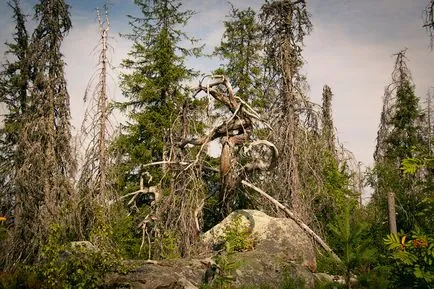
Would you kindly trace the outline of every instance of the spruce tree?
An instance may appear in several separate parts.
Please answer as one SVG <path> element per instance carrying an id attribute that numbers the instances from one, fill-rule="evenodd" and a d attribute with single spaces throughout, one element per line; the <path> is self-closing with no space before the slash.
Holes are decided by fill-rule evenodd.
<path id="1" fill-rule="evenodd" d="M 251 8 L 244 10 L 238 9 L 231 4 L 231 9 L 228 20 L 224 22 L 225 30 L 224 34 L 219 46 L 215 48 L 214 54 L 219 56 L 225 62 L 221 67 L 222 69 L 218 72 L 227 76 L 236 90 L 237 96 L 250 103 L 260 104 L 262 78 L 261 78 L 263 67 L 261 53 L 263 47 L 262 43 L 261 28 L 257 21 L 255 11 Z"/>
<path id="2" fill-rule="evenodd" d="M 108 41 L 109 37 L 110 24 L 107 5 L 104 5 L 105 13 L 104 17 L 97 9 L 98 24 L 99 26 L 100 37 L 98 45 L 98 56 L 97 77 L 91 79 L 85 94 L 85 100 L 88 106 L 85 112 L 85 116 L 81 128 L 81 137 L 85 148 L 83 165 L 80 168 L 80 172 L 77 187 L 79 197 L 77 201 L 79 209 L 76 213 L 75 219 L 79 220 L 77 228 L 81 238 L 88 239 L 93 229 L 103 223 L 107 226 L 114 221 L 108 216 L 114 207 L 107 204 L 114 202 L 115 196 L 110 170 L 113 160 L 109 153 L 109 143 L 112 137 L 112 126 L 110 116 L 109 98 L 107 78 L 108 78 L 110 65 L 109 56 L 109 45 Z"/>
<path id="3" fill-rule="evenodd" d="M 322 102 L 322 124 L 323 122 L 322 129 L 322 136 L 327 148 L 331 153 L 335 153 L 335 143 L 334 128 L 332 114 L 332 99 L 333 95 L 331 89 L 328 85 L 323 86 Z"/>
<path id="4" fill-rule="evenodd" d="M 15 245 L 11 251 L 16 253 L 16 259 L 30 263 L 38 254 L 40 248 L 46 241 L 52 225 L 61 223 L 65 229 L 67 209 L 66 204 L 72 194 L 72 185 L 71 180 L 74 167 L 74 162 L 70 147 L 71 136 L 69 100 L 64 73 L 64 62 L 60 49 L 63 38 L 71 28 L 71 23 L 69 15 L 69 6 L 62 0 L 42 0 L 35 6 L 36 12 L 36 18 L 38 22 L 29 46 L 30 54 L 32 84 L 29 88 L 27 104 L 19 139 L 17 141 L 17 149 L 20 153 L 21 162 L 17 170 L 16 181 L 16 195 L 18 210 L 14 211 L 15 223 L 15 233 L 12 239 Z"/>
<path id="5" fill-rule="evenodd" d="M 28 93 L 31 70 L 29 55 L 29 38 L 26 26 L 26 18 L 21 9 L 19 0 L 7 2 L 13 13 L 15 24 L 14 42 L 6 44 L 9 49 L 6 54 L 11 57 L 2 68 L 0 75 L 0 101 L 5 107 L 7 111 L 4 117 L 4 124 L 0 131 L 0 184 L 2 192 L 0 199 L 0 215 L 9 216 L 14 209 L 14 205 L 17 200 L 15 194 L 16 190 L 15 179 L 21 160 L 17 146 L 18 141 L 22 127 L 23 119 L 28 103 Z"/>
<path id="6" fill-rule="evenodd" d="M 431 48 L 432 50 L 434 43 L 434 0 L 429 0 L 426 7 L 424 11 L 425 16 L 424 19 L 423 27 L 425 27 L 428 33 L 430 38 L 430 42 Z"/>
<path id="7" fill-rule="evenodd" d="M 189 131 L 188 116 L 194 105 L 187 97 L 186 81 L 196 74 L 185 66 L 186 57 L 199 55 L 201 49 L 196 47 L 188 48 L 181 46 L 182 41 L 197 42 L 180 30 L 194 13 L 190 10 L 181 11 L 181 2 L 174 0 L 155 0 L 151 1 L 135 0 L 136 5 L 141 9 L 142 17 L 130 17 L 132 30 L 126 37 L 134 42 L 132 49 L 122 65 L 128 71 L 121 76 L 121 88 L 128 101 L 121 104 L 122 108 L 128 112 L 128 123 L 122 126 L 121 135 L 116 139 L 113 148 L 119 159 L 116 169 L 118 177 L 117 185 L 124 194 L 143 188 L 143 185 L 158 187 L 158 191 L 166 192 L 156 211 L 152 213 L 157 215 L 159 230 L 165 232 L 159 239 L 168 238 L 173 241 L 173 235 L 177 236 L 176 240 L 183 254 L 188 254 L 189 245 L 197 234 L 193 216 L 195 211 L 188 206 L 195 206 L 199 199 L 196 195 L 197 190 L 192 190 L 190 197 L 188 187 L 192 178 L 186 173 L 182 171 L 175 173 L 169 165 L 165 164 L 161 167 L 153 166 L 144 168 L 143 166 L 149 163 L 162 161 L 168 163 L 181 161 L 185 152 L 178 148 L 177 144 Z M 170 253 L 160 251 L 154 257 L 164 256 Z M 148 244 L 152 248 L 161 248 L 163 246 Z"/>
<path id="8" fill-rule="evenodd" d="M 302 124 L 300 118 L 301 112 L 312 111 L 304 106 L 308 103 L 303 90 L 304 78 L 300 72 L 304 60 L 301 55 L 304 37 L 308 35 L 312 28 L 305 1 L 298 1 L 284 0 L 282 1 L 268 1 L 261 7 L 261 22 L 265 39 L 265 53 L 269 73 L 273 78 L 276 90 L 274 97 L 267 99 L 272 105 L 267 113 L 271 118 L 273 129 L 272 141 L 276 144 L 280 154 L 279 163 L 275 174 L 274 190 L 277 196 L 288 201 L 298 216 L 307 216 L 300 193 L 302 189 L 302 183 L 300 170 L 301 156 L 299 152 L 301 141 L 299 137 Z"/>
<path id="9" fill-rule="evenodd" d="M 397 230 L 409 231 L 417 222 L 415 209 L 422 196 L 418 192 L 417 177 L 402 173 L 401 166 L 404 159 L 415 157 L 417 149 L 425 146 L 422 129 L 419 125 L 419 120 L 422 116 L 419 106 L 419 99 L 415 94 L 415 88 L 406 62 L 405 49 L 396 54 L 395 68 L 392 74 L 393 83 L 386 88 L 380 126 L 378 133 L 376 150 L 374 156 L 375 161 L 374 172 L 375 176 L 374 185 L 375 190 L 373 195 L 374 203 L 379 213 L 378 222 L 384 221 L 388 215 L 390 228 L 393 232 L 396 227 L 394 219 L 396 217 Z"/>

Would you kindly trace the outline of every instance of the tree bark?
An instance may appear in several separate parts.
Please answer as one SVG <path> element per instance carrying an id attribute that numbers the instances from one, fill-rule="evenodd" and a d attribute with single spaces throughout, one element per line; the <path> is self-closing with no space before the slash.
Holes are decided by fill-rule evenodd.
<path id="1" fill-rule="evenodd" d="M 395 196 L 394 192 L 389 192 L 388 195 L 388 205 L 389 223 L 390 233 L 392 234 L 396 234 L 397 232 L 396 214 L 395 207 Z"/>

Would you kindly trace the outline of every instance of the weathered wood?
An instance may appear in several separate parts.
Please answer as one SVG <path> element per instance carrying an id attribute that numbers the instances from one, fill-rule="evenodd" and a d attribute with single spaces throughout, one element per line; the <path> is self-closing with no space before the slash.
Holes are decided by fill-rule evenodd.
<path id="1" fill-rule="evenodd" d="M 395 207 L 395 195 L 393 192 L 389 192 L 388 195 L 388 205 L 389 223 L 390 233 L 393 234 L 397 234 L 396 212 Z"/>
<path id="2" fill-rule="evenodd" d="M 284 211 L 288 216 L 290 218 L 296 222 L 304 231 L 314 238 L 315 241 L 328 252 L 337 260 L 341 262 L 340 258 L 336 255 L 330 247 L 311 229 L 303 222 L 298 218 L 285 206 L 269 195 L 259 188 L 248 182 L 244 180 L 240 181 L 243 185 L 248 187 L 256 191 L 270 201 L 280 209 Z"/>

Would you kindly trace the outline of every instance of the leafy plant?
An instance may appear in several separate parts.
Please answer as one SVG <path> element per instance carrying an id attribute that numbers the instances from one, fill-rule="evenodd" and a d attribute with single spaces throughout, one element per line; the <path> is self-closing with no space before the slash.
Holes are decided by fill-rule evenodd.
<path id="1" fill-rule="evenodd" d="M 284 276 L 284 279 L 282 283 L 279 287 L 281 289 L 302 289 L 306 288 L 306 281 L 301 278 L 294 278 L 291 274 L 287 272 Z"/>
<path id="2" fill-rule="evenodd" d="M 177 244 L 177 237 L 174 231 L 166 231 L 160 241 L 161 243 L 161 257 L 164 259 L 177 259 L 181 258 L 181 254 L 179 248 Z"/>
<path id="3" fill-rule="evenodd" d="M 432 234 L 425 234 L 417 230 L 412 232 L 410 236 L 403 233 L 388 235 L 384 242 L 390 254 L 390 258 L 395 262 L 394 270 L 395 282 L 398 288 L 408 288 L 409 285 L 413 288 L 433 288 L 434 280 L 434 238 Z"/>
<path id="4" fill-rule="evenodd" d="M 48 244 L 42 248 L 41 260 L 35 265 L 34 270 L 40 279 L 44 281 L 45 285 L 49 288 L 98 288 L 101 284 L 106 273 L 122 269 L 120 258 L 111 252 L 97 248 L 83 245 L 74 246 L 70 243 L 62 243 L 60 225 L 54 225 L 49 238 Z"/>
<path id="5" fill-rule="evenodd" d="M 368 224 L 357 220 L 351 215 L 349 206 L 347 206 L 344 212 L 337 220 L 335 224 L 330 224 L 329 227 L 336 241 L 336 253 L 341 257 L 345 281 L 347 288 L 351 288 L 351 277 L 355 274 L 364 271 L 365 267 L 369 265 L 374 259 L 375 251 L 368 246 L 367 232 Z"/>

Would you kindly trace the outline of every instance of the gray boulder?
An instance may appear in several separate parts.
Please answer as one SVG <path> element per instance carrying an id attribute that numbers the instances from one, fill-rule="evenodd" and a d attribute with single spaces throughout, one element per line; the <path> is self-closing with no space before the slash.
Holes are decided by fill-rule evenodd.
<path id="1" fill-rule="evenodd" d="M 286 218 L 274 218 L 260 211 L 254 210 L 240 210 L 232 213 L 221 222 L 207 232 L 203 234 L 202 239 L 205 245 L 212 247 L 216 246 L 222 239 L 229 226 L 237 219 L 244 225 L 248 227 L 254 239 L 254 247 L 255 251 L 265 252 L 272 255 L 282 256 L 286 261 L 293 261 L 297 264 L 302 265 L 308 268 L 314 273 L 316 270 L 316 264 L 315 249 L 311 239 L 300 226 L 296 224 L 293 220 Z"/>

